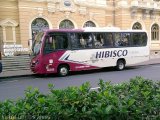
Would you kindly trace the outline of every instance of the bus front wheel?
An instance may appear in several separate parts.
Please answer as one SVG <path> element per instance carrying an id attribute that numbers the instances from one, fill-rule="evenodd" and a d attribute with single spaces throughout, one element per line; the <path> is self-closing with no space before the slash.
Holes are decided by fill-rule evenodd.
<path id="1" fill-rule="evenodd" d="M 117 62 L 116 69 L 120 71 L 124 69 L 125 67 L 125 61 L 123 60 L 118 60 Z"/>
<path id="2" fill-rule="evenodd" d="M 67 76 L 69 72 L 69 69 L 67 65 L 60 65 L 58 68 L 58 75 L 62 77 Z"/>

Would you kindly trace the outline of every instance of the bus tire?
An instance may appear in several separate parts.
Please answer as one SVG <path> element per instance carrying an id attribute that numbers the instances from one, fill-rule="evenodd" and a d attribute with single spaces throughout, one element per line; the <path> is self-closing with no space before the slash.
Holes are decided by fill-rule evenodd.
<path id="1" fill-rule="evenodd" d="M 123 60 L 118 60 L 117 62 L 116 69 L 119 71 L 123 70 L 125 67 L 125 61 Z"/>
<path id="2" fill-rule="evenodd" d="M 66 65 L 60 65 L 58 68 L 58 75 L 62 77 L 67 76 L 69 72 L 69 67 Z"/>

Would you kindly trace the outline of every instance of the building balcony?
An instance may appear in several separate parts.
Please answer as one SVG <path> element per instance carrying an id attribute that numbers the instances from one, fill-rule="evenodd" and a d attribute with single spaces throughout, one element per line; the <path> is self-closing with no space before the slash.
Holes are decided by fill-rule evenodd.
<path id="1" fill-rule="evenodd" d="M 137 8 L 142 9 L 155 10 L 160 11 L 160 2 L 156 2 L 152 0 L 148 0 L 144 1 L 140 0 L 133 0 L 131 3 L 131 8 Z"/>
<path id="2" fill-rule="evenodd" d="M 100 8 L 107 9 L 105 8 L 109 5 L 108 4 L 110 5 L 111 2 L 106 2 L 106 0 L 74 0 L 74 3 L 81 6 L 90 7 L 94 7 L 98 8 L 96 7 Z"/>

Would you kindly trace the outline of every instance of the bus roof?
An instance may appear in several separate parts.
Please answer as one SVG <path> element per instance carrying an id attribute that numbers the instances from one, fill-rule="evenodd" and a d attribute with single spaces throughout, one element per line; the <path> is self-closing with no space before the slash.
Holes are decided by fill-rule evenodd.
<path id="1" fill-rule="evenodd" d="M 44 31 L 47 33 L 56 32 L 84 32 L 84 30 L 82 29 L 49 29 Z"/>
<path id="2" fill-rule="evenodd" d="M 147 32 L 144 30 L 134 30 L 130 29 L 126 30 L 121 30 L 120 28 L 114 27 L 100 27 L 102 28 L 94 27 L 85 27 L 87 28 L 75 29 L 51 29 L 45 30 L 43 31 L 47 33 L 56 32 Z"/>
<path id="3" fill-rule="evenodd" d="M 132 30 L 134 29 L 121 30 L 120 28 L 116 27 L 103 27 L 99 28 L 95 27 L 87 27 L 82 29 L 84 29 L 84 32 L 147 32 L 144 30 Z"/>

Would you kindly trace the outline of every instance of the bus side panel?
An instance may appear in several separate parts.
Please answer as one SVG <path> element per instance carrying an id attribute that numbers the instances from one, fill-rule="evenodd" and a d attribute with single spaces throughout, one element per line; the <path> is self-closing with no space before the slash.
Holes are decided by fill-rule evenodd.
<path id="1" fill-rule="evenodd" d="M 122 58 L 126 61 L 126 65 L 129 65 L 138 63 L 143 62 L 149 60 L 149 48 L 147 47 L 126 47 L 124 48 L 115 48 L 93 49 L 79 50 L 67 51 L 60 59 L 60 61 L 66 62 L 72 64 L 72 69 L 73 71 L 82 70 L 99 68 L 116 66 L 117 62 L 117 60 Z"/>
<path id="2" fill-rule="evenodd" d="M 128 48 L 129 54 L 128 58 L 127 56 L 126 59 L 126 65 L 132 65 L 147 61 L 149 60 L 149 53 L 150 55 L 149 51 L 149 47 L 147 46 L 143 47 L 134 47 Z"/>
<path id="3" fill-rule="evenodd" d="M 41 59 L 40 64 L 41 67 L 37 68 L 40 74 L 41 73 L 56 73 L 57 71 L 58 66 L 62 64 L 66 64 L 69 65 L 70 69 L 70 71 L 79 71 L 83 70 L 96 69 L 106 67 L 116 66 L 117 60 L 122 58 L 126 60 L 126 65 L 130 65 L 138 63 L 143 62 L 149 59 L 149 52 L 148 47 L 130 47 L 126 48 L 115 48 L 93 49 L 75 50 L 69 50 L 67 51 L 63 50 L 55 52 L 50 53 L 42 56 L 43 59 Z"/>
<path id="4" fill-rule="evenodd" d="M 118 50 L 112 49 L 87 49 L 83 50 L 77 50 L 67 51 L 60 59 L 60 61 L 67 62 L 71 64 L 72 62 L 72 70 L 75 71 L 91 69 L 96 69 L 105 67 L 114 66 L 116 65 L 116 62 L 118 58 L 117 55 Z M 122 54 L 122 49 L 120 53 L 119 51 L 119 55 Z"/>

